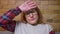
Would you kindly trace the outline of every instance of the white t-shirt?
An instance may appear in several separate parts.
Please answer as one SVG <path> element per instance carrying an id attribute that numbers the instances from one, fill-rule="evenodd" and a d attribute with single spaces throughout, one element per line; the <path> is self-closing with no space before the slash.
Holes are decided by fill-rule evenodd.
<path id="1" fill-rule="evenodd" d="M 21 23 L 17 23 L 16 25 L 14 34 L 49 34 L 49 32 L 53 30 L 51 25 L 47 24 L 39 24 L 35 26 L 29 24 Z"/>

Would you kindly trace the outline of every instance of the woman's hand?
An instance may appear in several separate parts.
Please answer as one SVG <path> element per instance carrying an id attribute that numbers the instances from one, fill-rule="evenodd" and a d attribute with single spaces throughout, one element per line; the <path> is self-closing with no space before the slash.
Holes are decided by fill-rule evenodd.
<path id="1" fill-rule="evenodd" d="M 20 11 L 21 9 L 24 13 L 25 12 L 29 10 L 37 7 L 36 5 L 37 4 L 32 1 L 29 0 L 25 2 L 20 6 L 19 5 Z"/>

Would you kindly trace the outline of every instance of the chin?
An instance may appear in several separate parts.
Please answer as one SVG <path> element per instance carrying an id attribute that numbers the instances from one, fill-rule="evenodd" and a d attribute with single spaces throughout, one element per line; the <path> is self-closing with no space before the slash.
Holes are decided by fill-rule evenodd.
<path id="1" fill-rule="evenodd" d="M 36 23 L 30 23 L 31 25 L 36 26 L 38 24 Z"/>
<path id="2" fill-rule="evenodd" d="M 36 22 L 30 22 L 30 24 L 33 24 L 31 25 L 38 23 Z"/>
<path id="3" fill-rule="evenodd" d="M 35 21 L 29 21 L 28 23 L 32 25 L 37 24 L 37 20 L 33 20 Z"/>

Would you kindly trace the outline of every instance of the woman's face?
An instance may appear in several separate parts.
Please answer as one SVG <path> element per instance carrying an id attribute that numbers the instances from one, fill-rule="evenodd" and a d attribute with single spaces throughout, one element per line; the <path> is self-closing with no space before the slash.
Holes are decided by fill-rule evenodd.
<path id="1" fill-rule="evenodd" d="M 32 10 L 34 11 L 28 11 L 25 16 L 26 20 L 29 24 L 36 24 L 38 19 L 38 14 L 36 10 Z"/>

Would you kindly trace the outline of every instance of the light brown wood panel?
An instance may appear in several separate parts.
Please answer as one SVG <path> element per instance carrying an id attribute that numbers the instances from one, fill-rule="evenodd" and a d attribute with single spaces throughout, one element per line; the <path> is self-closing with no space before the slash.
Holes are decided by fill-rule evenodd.
<path id="1" fill-rule="evenodd" d="M 37 4 L 39 8 L 42 13 L 43 17 L 43 21 L 46 23 L 48 23 L 52 25 L 55 31 L 60 32 L 60 26 L 59 28 L 60 24 L 60 17 L 59 19 L 60 15 L 60 12 L 59 14 L 60 8 L 60 1 L 56 0 L 58 1 L 54 1 L 48 0 L 50 1 L 46 0 L 32 0 L 38 3 Z M 12 0 L 12 3 L 11 0 L 5 0 L 7 1 L 3 0 L 0 0 L 0 16 L 1 16 L 5 13 L 10 9 L 11 9 L 19 5 L 20 5 L 25 1 L 27 0 Z M 17 21 L 19 20 L 19 22 L 22 18 L 22 16 L 21 18 L 22 14 L 20 14 L 13 19 Z M 0 31 L 4 31 L 4 29 L 2 28 L 0 28 Z"/>

